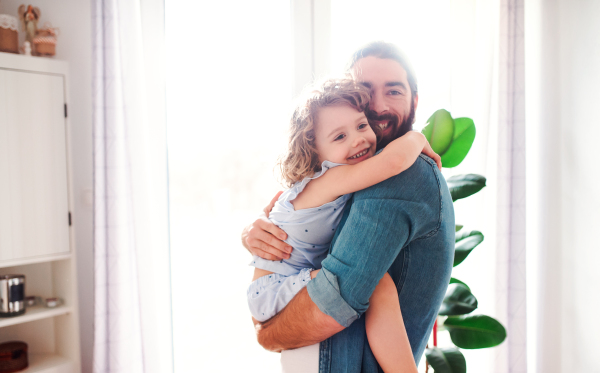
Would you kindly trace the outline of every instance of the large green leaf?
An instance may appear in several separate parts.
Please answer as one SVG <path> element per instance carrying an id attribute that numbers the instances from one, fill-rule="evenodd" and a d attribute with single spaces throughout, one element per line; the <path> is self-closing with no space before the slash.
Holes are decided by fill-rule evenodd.
<path id="1" fill-rule="evenodd" d="M 443 155 L 441 155 L 441 159 L 443 167 L 450 168 L 458 166 L 464 159 L 468 153 L 474 141 L 476 133 L 476 129 L 473 120 L 470 118 L 463 117 L 454 119 L 454 132 L 452 141 L 449 147 Z"/>
<path id="2" fill-rule="evenodd" d="M 459 199 L 465 198 L 476 193 L 486 186 L 486 178 L 483 176 L 475 174 L 463 174 L 453 176 L 447 179 L 447 183 L 454 202 Z"/>
<path id="3" fill-rule="evenodd" d="M 452 341 L 457 347 L 468 349 L 479 349 L 497 346 L 505 340 L 506 336 L 506 330 L 497 320 L 485 315 L 464 315 L 462 316 L 450 316 L 444 322 L 445 329 L 449 331 Z"/>
<path id="4" fill-rule="evenodd" d="M 454 262 L 453 266 L 456 266 L 466 259 L 470 252 L 484 240 L 484 236 L 481 232 L 474 230 L 462 229 L 455 233 L 455 247 Z"/>
<path id="5" fill-rule="evenodd" d="M 464 286 L 470 291 L 470 287 L 465 283 L 458 279 L 452 277 L 449 282 L 449 284 L 460 284 Z"/>
<path id="6" fill-rule="evenodd" d="M 435 347 L 426 349 L 425 354 L 427 360 L 436 373 L 466 373 L 466 360 L 460 350 L 454 347 L 444 348 L 439 348 Z"/>
<path id="7" fill-rule="evenodd" d="M 456 283 L 449 285 L 441 306 L 438 312 L 439 315 L 450 316 L 467 314 L 473 311 L 477 308 L 478 304 L 477 300 L 467 287 L 461 284 Z"/>
<path id="8" fill-rule="evenodd" d="M 449 112 L 443 109 L 440 109 L 433 113 L 429 119 L 427 125 L 423 128 L 422 132 L 429 142 L 434 151 L 441 156 L 448 150 L 452 142 L 455 128 L 454 121 Z"/>

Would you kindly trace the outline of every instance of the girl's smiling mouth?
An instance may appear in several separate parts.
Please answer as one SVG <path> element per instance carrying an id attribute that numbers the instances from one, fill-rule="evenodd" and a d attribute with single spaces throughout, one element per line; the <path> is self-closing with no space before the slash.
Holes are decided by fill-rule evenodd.
<path id="1" fill-rule="evenodd" d="M 369 151 L 369 148 L 367 148 L 362 151 L 350 157 L 348 157 L 348 159 L 353 160 L 361 158 L 367 155 Z"/>

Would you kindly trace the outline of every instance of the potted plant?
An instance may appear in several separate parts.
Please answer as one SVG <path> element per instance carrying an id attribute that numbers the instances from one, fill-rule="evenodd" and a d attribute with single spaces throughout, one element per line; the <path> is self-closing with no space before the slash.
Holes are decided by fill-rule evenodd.
<path id="1" fill-rule="evenodd" d="M 506 339 L 506 331 L 502 324 L 490 316 L 471 313 L 478 308 L 478 302 L 467 284 L 452 276 L 449 286 L 438 314 L 438 319 L 441 323 L 440 327 L 448 331 L 455 346 L 441 348 L 437 346 L 438 321 L 434 326 L 433 335 L 434 348 L 427 348 L 425 353 L 428 365 L 432 367 L 436 373 L 466 373 L 466 361 L 460 349 L 477 349 L 495 347 Z M 452 168 L 458 166 L 467 155 L 475 138 L 476 132 L 473 120 L 469 118 L 453 118 L 448 111 L 441 109 L 432 114 L 422 132 L 430 143 L 433 150 L 441 156 L 443 168 Z M 475 174 L 466 174 L 449 177 L 447 183 L 454 201 L 469 197 L 484 188 L 486 184 L 486 177 Z M 461 225 L 456 225 L 454 268 L 462 263 L 474 248 L 484 240 L 483 234 L 479 231 L 466 228 Z"/>

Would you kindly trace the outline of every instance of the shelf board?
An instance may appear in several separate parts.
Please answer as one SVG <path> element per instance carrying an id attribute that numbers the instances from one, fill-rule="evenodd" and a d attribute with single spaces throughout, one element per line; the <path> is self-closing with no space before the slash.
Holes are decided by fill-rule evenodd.
<path id="1" fill-rule="evenodd" d="M 46 255 L 32 257 L 24 259 L 12 260 L 6 260 L 0 261 L 0 268 L 12 267 L 16 266 L 32 264 L 45 262 L 49 262 L 68 259 L 72 256 L 70 252 L 65 252 L 65 253 Z"/>
<path id="2" fill-rule="evenodd" d="M 67 314 L 72 312 L 72 308 L 68 306 L 61 306 L 54 308 L 47 308 L 43 306 L 36 306 L 32 307 L 26 308 L 26 312 L 24 315 L 12 317 L 4 317 L 0 318 L 0 328 L 3 327 L 19 324 L 38 320 Z"/>
<path id="3" fill-rule="evenodd" d="M 61 356 L 49 354 L 29 354 L 28 358 L 29 362 L 29 367 L 25 370 L 21 372 L 25 373 L 65 373 L 73 371 L 73 362 L 66 358 Z"/>

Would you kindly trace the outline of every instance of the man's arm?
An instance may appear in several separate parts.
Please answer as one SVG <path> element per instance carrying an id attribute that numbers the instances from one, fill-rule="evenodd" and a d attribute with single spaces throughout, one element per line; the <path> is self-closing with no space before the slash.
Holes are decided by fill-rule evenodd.
<path id="1" fill-rule="evenodd" d="M 437 169 L 435 163 L 421 159 L 405 172 L 357 194 L 349 212 L 345 213 L 340 224 L 338 236 L 334 240 L 331 252 L 322 263 L 322 270 L 279 314 L 264 324 L 257 330 L 259 341 L 263 347 L 272 350 L 295 348 L 322 341 L 348 326 L 368 309 L 368 301 L 375 287 L 396 258 L 401 248 L 408 242 L 434 231 L 439 224 L 440 193 L 438 182 L 434 174 Z"/>
<path id="2" fill-rule="evenodd" d="M 241 236 L 243 246 L 252 254 L 268 260 L 274 260 L 289 259 L 292 247 L 282 241 L 287 239 L 287 234 L 273 223 L 267 219 L 272 208 L 282 192 L 280 191 L 275 196 L 267 207 L 266 206 L 259 218 L 243 229 Z"/>
<path id="3" fill-rule="evenodd" d="M 305 286 L 281 312 L 269 320 L 263 323 L 256 323 L 256 330 L 258 342 L 267 350 L 278 352 L 282 350 L 297 348 L 320 342 L 344 329 L 344 327 L 339 324 L 331 317 L 321 312 L 311 299 Z"/>

